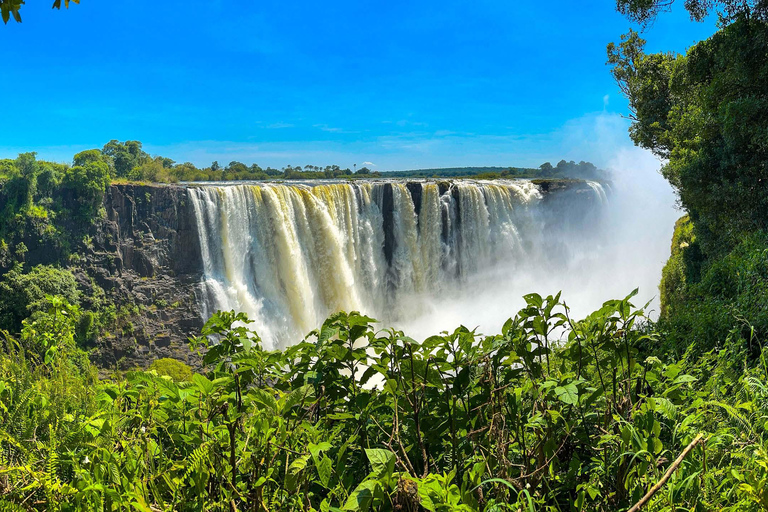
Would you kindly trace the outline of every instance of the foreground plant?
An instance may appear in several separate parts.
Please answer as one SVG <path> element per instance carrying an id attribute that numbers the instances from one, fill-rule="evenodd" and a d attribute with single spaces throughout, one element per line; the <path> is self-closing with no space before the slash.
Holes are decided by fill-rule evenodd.
<path id="1" fill-rule="evenodd" d="M 582 321 L 574 321 L 559 296 L 527 295 L 527 305 L 494 336 L 482 336 L 463 327 L 418 342 L 395 330 L 376 331 L 373 320 L 355 312 L 335 314 L 302 342 L 283 351 L 265 351 L 242 313 L 220 312 L 212 317 L 192 346 L 203 354 L 204 369 L 185 382 L 143 371 L 93 385 L 72 369 L 80 354 L 70 343 L 54 346 L 42 331 L 37 345 L 30 333 L 20 342 L 6 336 L 0 369 L 0 505 L 7 510 L 431 510 L 627 510 L 661 481 L 648 501 L 648 510 L 756 510 L 767 507 L 768 458 L 763 442 L 768 414 L 765 364 L 750 368 L 737 350 L 707 354 L 703 359 L 671 363 L 645 354 L 657 341 L 641 310 L 631 305 L 631 297 L 610 301 Z M 70 332 L 77 320 L 52 310 L 66 308 L 59 300 L 51 306 L 57 332 Z M 673 472 L 662 478 L 669 465 L 698 435 L 707 441 L 690 447 Z"/>

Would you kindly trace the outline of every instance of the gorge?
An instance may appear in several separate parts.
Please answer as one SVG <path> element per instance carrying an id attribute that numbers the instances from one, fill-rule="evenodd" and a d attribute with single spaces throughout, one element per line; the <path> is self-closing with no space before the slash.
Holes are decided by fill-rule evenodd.
<path id="1" fill-rule="evenodd" d="M 559 277 L 572 270 L 571 264 L 602 236 L 607 204 L 606 189 L 598 183 L 572 180 L 532 181 L 377 181 L 285 184 L 265 183 L 158 186 L 112 185 L 105 198 L 106 220 L 97 230 L 88 271 L 106 291 L 138 304 L 126 336 L 117 328 L 103 354 L 136 362 L 160 354 L 189 359 L 184 340 L 216 309 L 244 311 L 256 322 L 254 326 L 269 346 L 284 346 L 299 340 L 335 310 L 358 310 L 380 320 L 382 326 L 407 327 L 418 336 L 434 334 L 431 315 L 446 313 L 450 324 L 469 321 L 440 299 L 466 301 L 463 310 L 470 312 L 491 293 L 499 303 L 499 287 L 518 299 L 528 291 L 526 282 L 543 273 Z M 499 312 L 488 304 L 478 325 L 490 329 L 514 306 L 498 304 Z"/>
<path id="2" fill-rule="evenodd" d="M 196 221 L 203 265 L 201 308 L 204 318 L 217 310 L 245 311 L 266 344 L 278 348 L 297 342 L 336 311 L 360 311 L 381 321 L 381 325 L 403 328 L 436 310 L 441 296 L 472 293 L 476 300 L 483 289 L 482 277 L 492 275 L 512 287 L 517 272 L 531 272 L 531 260 L 541 269 L 554 263 L 547 248 L 554 241 L 562 241 L 575 222 L 592 222 L 591 231 L 597 229 L 607 197 L 602 185 L 596 182 L 560 183 L 561 190 L 546 191 L 548 184 L 522 180 L 485 182 L 464 180 L 452 182 L 414 181 L 381 181 L 337 183 L 214 185 L 189 187 L 188 191 Z M 416 331 L 418 337 L 433 333 Z"/>
<path id="3" fill-rule="evenodd" d="M 102 315 L 102 330 L 92 336 L 92 359 L 103 368 L 147 367 L 155 358 L 172 357 L 196 364 L 186 342 L 217 309 L 245 311 L 268 347 L 280 348 L 297 342 L 336 310 L 359 311 L 379 320 L 380 328 L 393 327 L 422 338 L 462 324 L 488 332 L 496 331 L 529 291 L 553 293 L 572 285 L 568 296 L 578 302 L 580 290 L 595 289 L 578 280 L 598 273 L 614 256 L 608 248 L 613 199 L 610 184 L 579 180 L 410 180 L 383 180 L 276 182 L 225 182 L 171 185 L 111 184 L 103 199 L 104 214 L 78 232 L 78 226 L 63 226 L 73 234 L 66 240 L 48 239 L 40 229 L 26 229 L 24 237 L 14 241 L 26 246 L 25 265 L 65 265 L 75 275 L 85 308 Z M 592 307 L 596 301 L 586 298 L 583 306 Z"/>

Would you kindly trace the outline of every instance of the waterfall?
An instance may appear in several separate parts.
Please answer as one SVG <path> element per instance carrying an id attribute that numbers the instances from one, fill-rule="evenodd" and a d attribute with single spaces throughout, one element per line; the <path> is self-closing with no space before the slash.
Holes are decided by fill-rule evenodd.
<path id="1" fill-rule="evenodd" d="M 329 315 L 339 310 L 358 310 L 391 325 L 419 316 L 430 305 L 421 298 L 457 292 L 463 284 L 495 267 L 536 258 L 542 235 L 547 229 L 547 216 L 542 214 L 544 196 L 533 182 L 521 180 L 502 181 L 408 182 L 393 181 L 304 184 L 216 184 L 187 188 L 198 227 L 203 265 L 203 311 L 206 316 L 219 309 L 247 312 L 267 346 L 283 346 L 299 341 Z M 603 188 L 588 184 L 598 203 L 607 199 Z"/>
<path id="2" fill-rule="evenodd" d="M 601 183 L 593 181 L 586 181 L 587 185 L 593 190 L 603 205 L 608 202 L 607 195 L 605 189 Z"/>

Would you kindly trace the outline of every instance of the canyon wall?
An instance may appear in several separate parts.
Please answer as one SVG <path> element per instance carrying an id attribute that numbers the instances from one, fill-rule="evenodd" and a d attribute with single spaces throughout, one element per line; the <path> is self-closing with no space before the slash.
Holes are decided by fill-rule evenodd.
<path id="1" fill-rule="evenodd" d="M 542 232 L 534 237 L 523 237 L 523 243 L 538 245 L 541 253 L 561 251 L 562 232 L 592 230 L 594 207 L 605 199 L 588 181 L 551 180 L 500 187 L 494 184 L 472 186 L 467 182 L 447 181 L 407 181 L 348 184 L 319 183 L 320 189 L 292 183 L 269 185 L 292 201 L 316 207 L 315 216 L 302 219 L 305 240 L 295 240 L 309 251 L 335 246 L 337 253 L 317 254 L 291 271 L 287 254 L 272 253 L 273 262 L 265 262 L 269 252 L 258 252 L 253 244 L 270 244 L 279 233 L 281 221 L 296 224 L 296 212 L 280 212 L 281 208 L 251 204 L 254 185 L 172 185 L 112 184 L 104 194 L 104 215 L 91 226 L 65 225 L 57 243 L 28 230 L 23 240 L 28 249 L 25 261 L 28 267 L 38 264 L 57 264 L 72 271 L 82 292 L 82 308 L 103 312 L 105 329 L 90 342 L 92 360 L 105 370 L 147 367 L 155 358 L 172 357 L 196 366 L 200 360 L 188 349 L 187 338 L 198 334 L 207 315 L 217 307 L 236 307 L 263 321 L 256 327 L 277 329 L 280 321 L 295 322 L 304 313 L 294 312 L 292 317 L 275 305 L 308 270 L 300 266 L 327 266 L 327 274 L 310 268 L 313 278 L 305 280 L 299 294 L 285 302 L 285 311 L 302 304 L 310 306 L 306 293 L 322 302 L 322 293 L 340 292 L 327 306 L 370 307 L 380 316 L 413 290 L 420 293 L 446 293 L 439 281 L 453 280 L 466 268 L 489 265 L 506 254 L 500 251 L 485 261 L 466 251 L 482 251 L 497 238 L 495 228 L 506 229 L 506 223 L 491 219 L 484 224 L 488 240 L 470 248 L 465 238 L 477 230 L 458 227 L 461 222 L 482 220 L 483 211 L 468 217 L 461 205 L 477 207 L 486 203 L 488 215 L 508 214 L 535 198 L 536 223 L 525 229 Z M 368 269 L 356 268 L 347 287 L 332 286 L 346 267 L 352 268 L 364 254 L 377 259 Z M 293 324 L 281 346 L 304 334 L 326 311 L 321 307 L 297 327 Z M 232 244 L 234 235 L 240 237 L 226 254 L 238 258 L 249 257 L 227 275 L 220 244 Z M 437 262 L 432 270 L 425 263 L 423 275 L 408 276 L 408 264 L 432 258 Z M 341 205 L 348 215 L 367 215 L 369 234 L 360 230 L 365 223 L 343 224 Z M 234 186 L 246 192 L 249 203 L 226 203 Z M 492 193 L 502 192 L 506 206 L 497 202 L 491 205 Z M 317 240 L 321 235 L 340 238 L 337 244 Z M 211 300 L 211 284 L 219 286 L 217 300 Z M 346 292 L 361 296 L 361 300 L 349 302 Z M 330 196 L 341 191 L 348 195 L 344 201 Z M 370 195 L 364 211 L 361 193 Z M 219 230 L 228 223 L 240 231 Z M 254 303 L 244 303 L 236 297 L 240 293 Z M 323 217 L 326 208 L 337 221 Z M 508 257 L 523 257 L 526 253 L 509 253 Z M 236 217 L 252 219 L 234 224 Z M 467 203 L 470 192 L 478 196 Z M 274 275 L 274 289 L 267 289 Z M 201 210 L 203 199 L 211 203 Z M 404 253 L 416 247 L 418 254 Z"/>

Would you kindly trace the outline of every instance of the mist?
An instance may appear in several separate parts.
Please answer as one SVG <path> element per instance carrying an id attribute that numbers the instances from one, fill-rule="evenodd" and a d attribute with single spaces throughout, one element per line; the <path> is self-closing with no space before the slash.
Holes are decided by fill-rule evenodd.
<path id="1" fill-rule="evenodd" d="M 423 313 L 417 318 L 405 319 L 396 326 L 418 340 L 463 325 L 484 334 L 499 333 L 503 323 L 525 305 L 523 295 L 534 292 L 544 296 L 560 292 L 573 317 L 581 318 L 600 307 L 607 300 L 624 297 L 637 287 L 639 292 L 632 302 L 639 307 L 649 303 L 647 313 L 650 318 L 657 319 L 659 310 L 658 289 L 662 269 L 670 253 L 670 244 L 675 222 L 683 213 L 676 207 L 676 197 L 672 188 L 660 173 L 661 162 L 647 151 L 633 147 L 625 147 L 617 150 L 604 167 L 612 176 L 607 202 L 589 224 L 577 230 L 564 229 L 557 232 L 557 240 L 540 239 L 542 246 L 531 251 L 530 258 L 523 261 L 510 260 L 471 279 L 444 295 L 412 297 L 413 302 L 421 304 Z"/>

